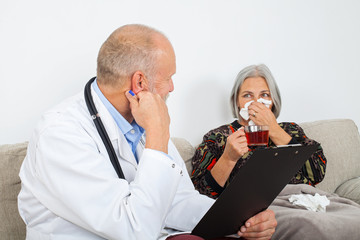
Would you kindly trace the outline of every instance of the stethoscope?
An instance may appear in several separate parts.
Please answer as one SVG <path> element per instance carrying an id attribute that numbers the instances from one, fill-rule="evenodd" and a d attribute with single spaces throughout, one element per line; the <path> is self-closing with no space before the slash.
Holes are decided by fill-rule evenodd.
<path id="1" fill-rule="evenodd" d="M 98 132 L 105 146 L 109 156 L 111 162 L 119 178 L 125 179 L 124 175 L 118 160 L 114 149 L 108 135 L 102 122 L 99 115 L 94 103 L 91 92 L 91 86 L 92 82 L 96 79 L 96 77 L 92 77 L 85 86 L 84 93 L 85 100 L 87 107 L 94 122 Z"/>

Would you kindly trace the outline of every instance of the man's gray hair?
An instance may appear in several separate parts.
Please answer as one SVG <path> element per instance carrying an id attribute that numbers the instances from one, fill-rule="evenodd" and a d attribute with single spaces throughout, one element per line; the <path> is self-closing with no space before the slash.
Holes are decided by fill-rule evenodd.
<path id="1" fill-rule="evenodd" d="M 245 68 L 239 72 L 237 76 L 233 87 L 231 93 L 230 101 L 232 110 L 233 117 L 240 119 L 239 110 L 240 110 L 237 104 L 239 91 L 242 85 L 247 78 L 256 77 L 260 77 L 264 78 L 268 85 L 273 103 L 272 111 L 277 119 L 279 115 L 281 110 L 281 99 L 280 92 L 273 76 L 271 72 L 268 67 L 264 63 L 259 65 L 251 65 Z"/>
<path id="2" fill-rule="evenodd" d="M 161 32 L 147 26 L 136 24 L 132 24 L 123 26 L 115 30 L 102 45 L 99 52 L 97 60 L 97 75 L 98 81 L 102 83 L 102 84 L 116 86 L 124 84 L 125 80 L 129 78 L 137 71 L 142 71 L 148 79 L 152 79 L 155 74 L 156 59 L 162 52 L 156 44 L 154 37 L 160 35 L 167 39 Z"/>

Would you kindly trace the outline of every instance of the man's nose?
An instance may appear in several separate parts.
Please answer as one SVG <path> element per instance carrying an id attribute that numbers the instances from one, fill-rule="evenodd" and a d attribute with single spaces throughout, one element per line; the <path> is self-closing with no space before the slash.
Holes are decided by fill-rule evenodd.
<path id="1" fill-rule="evenodd" d="M 173 81 L 174 80 L 170 79 L 169 84 L 170 85 L 169 88 L 169 92 L 175 91 L 174 90 L 174 86 Z"/>

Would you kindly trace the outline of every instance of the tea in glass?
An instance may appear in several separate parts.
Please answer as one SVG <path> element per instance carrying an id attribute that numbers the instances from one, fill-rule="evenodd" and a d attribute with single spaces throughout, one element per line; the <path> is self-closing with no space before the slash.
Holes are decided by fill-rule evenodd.
<path id="1" fill-rule="evenodd" d="M 269 127 L 267 126 L 249 125 L 250 126 L 245 126 L 244 129 L 247 140 L 248 146 L 267 146 L 269 138 Z"/>

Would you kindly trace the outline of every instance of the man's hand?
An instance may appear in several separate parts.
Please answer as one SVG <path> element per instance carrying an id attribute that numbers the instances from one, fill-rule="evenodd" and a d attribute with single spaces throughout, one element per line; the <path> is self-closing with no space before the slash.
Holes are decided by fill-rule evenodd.
<path id="1" fill-rule="evenodd" d="M 267 240 L 271 239 L 272 235 L 274 234 L 277 223 L 274 212 L 272 210 L 268 209 L 264 211 L 263 211 L 252 217 L 248 220 L 246 221 L 245 226 L 242 226 L 238 232 L 238 235 L 246 239 Z"/>
<path id="2" fill-rule="evenodd" d="M 164 100 L 157 94 L 154 94 L 148 91 L 140 91 L 137 95 L 133 96 L 127 91 L 125 94 L 130 103 L 131 112 L 136 122 L 142 127 L 146 130 L 146 148 L 148 148 L 168 153 L 168 143 L 170 135 L 169 132 L 170 119 L 167 107 Z"/>

